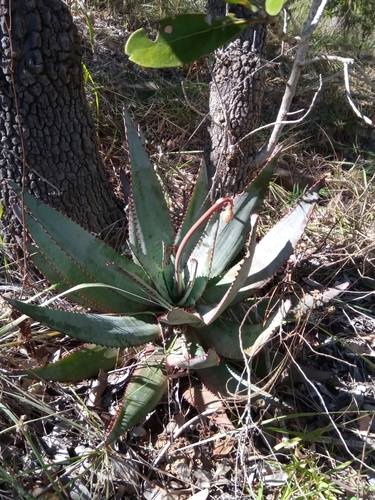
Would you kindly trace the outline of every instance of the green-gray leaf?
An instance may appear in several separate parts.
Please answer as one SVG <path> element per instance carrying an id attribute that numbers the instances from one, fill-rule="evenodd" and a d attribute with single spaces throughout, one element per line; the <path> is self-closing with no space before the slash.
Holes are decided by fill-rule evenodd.
<path id="1" fill-rule="evenodd" d="M 160 366 L 160 359 L 156 356 L 150 358 L 143 364 L 136 368 L 127 387 L 125 396 L 106 440 L 107 444 L 110 444 L 123 434 L 129 429 L 135 425 L 151 411 L 153 410 L 162 397 L 166 390 L 168 385 L 167 378 Z"/>
<path id="2" fill-rule="evenodd" d="M 162 266 L 163 252 L 163 243 L 166 248 L 172 247 L 175 236 L 174 229 L 162 190 L 159 181 L 136 129 L 132 123 L 129 115 L 125 110 L 124 115 L 126 126 L 126 133 L 128 141 L 131 160 L 132 182 L 132 206 L 135 226 L 141 250 L 145 254 L 156 262 L 160 266 Z"/>
<path id="3" fill-rule="evenodd" d="M 100 370 L 109 371 L 114 369 L 119 358 L 119 349 L 104 347 L 96 345 L 86 345 L 69 354 L 62 359 L 46 366 L 30 370 L 24 370 L 16 373 L 26 375 L 30 378 L 38 380 L 73 382 L 97 376 Z"/>
<path id="4" fill-rule="evenodd" d="M 161 333 L 161 328 L 153 314 L 143 314 L 135 316 L 116 317 L 103 315 L 76 313 L 32 305 L 12 299 L 7 299 L 10 304 L 28 316 L 38 321 L 46 324 L 52 328 L 65 334 L 83 341 L 111 347 L 128 347 L 141 345 L 158 338 Z"/>

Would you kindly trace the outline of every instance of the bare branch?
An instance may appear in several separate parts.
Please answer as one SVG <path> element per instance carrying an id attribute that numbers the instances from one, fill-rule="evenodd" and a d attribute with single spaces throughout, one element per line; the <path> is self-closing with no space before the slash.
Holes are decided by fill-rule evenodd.
<path id="1" fill-rule="evenodd" d="M 371 119 L 366 116 L 359 110 L 355 104 L 351 94 L 349 78 L 348 63 L 344 63 L 344 79 L 346 91 L 346 93 L 349 103 L 351 106 L 356 115 L 360 118 L 365 121 L 365 123 L 373 127 L 375 126 Z"/>
<path id="2" fill-rule="evenodd" d="M 362 113 L 355 104 L 351 93 L 349 75 L 349 67 L 351 66 L 355 67 L 362 77 L 363 81 L 369 85 L 375 91 L 375 84 L 371 80 L 363 69 L 356 63 L 354 59 L 350 58 L 346 58 L 338 56 L 332 55 L 322 55 L 313 58 L 309 60 L 302 62 L 301 65 L 303 66 L 324 60 L 327 61 L 337 61 L 343 64 L 344 80 L 347 98 L 351 107 L 356 115 L 360 118 L 367 124 L 375 128 L 375 125 L 372 120 Z M 355 73 L 351 72 L 350 75 L 358 79 L 360 78 Z"/>
<path id="3" fill-rule="evenodd" d="M 319 87 L 315 94 L 314 94 L 313 98 L 309 107 L 305 113 L 301 118 L 294 120 L 287 120 L 280 122 L 276 122 L 264 125 L 250 132 L 240 139 L 233 147 L 235 147 L 248 137 L 264 129 L 280 125 L 292 125 L 300 123 L 304 121 L 311 111 L 314 106 L 317 97 L 322 87 L 322 78 L 320 74 L 320 82 Z M 286 113 L 286 116 L 291 116 L 289 115 L 297 114 L 305 110 L 299 110 L 292 113 Z"/>
<path id="4" fill-rule="evenodd" d="M 327 61 L 337 61 L 343 64 L 347 64 L 354 67 L 361 75 L 366 83 L 375 91 L 375 83 L 371 80 L 367 74 L 357 62 L 352 58 L 346 58 L 334 55 L 320 55 L 322 56 L 317 56 L 309 60 L 304 61 L 300 63 L 303 67 L 304 66 L 317 62 L 324 60 Z M 354 77 L 358 79 L 359 77 L 353 73 L 351 73 Z"/>
<path id="5" fill-rule="evenodd" d="M 311 38 L 311 36 L 317 27 L 324 12 L 326 6 L 329 0 L 313 0 L 309 13 L 306 23 L 301 36 L 302 40 Z"/>
<path id="6" fill-rule="evenodd" d="M 295 58 L 290 76 L 288 80 L 284 94 L 273 130 L 268 141 L 258 154 L 255 160 L 256 165 L 258 166 L 265 162 L 276 146 L 280 137 L 285 124 L 288 120 L 286 119 L 293 99 L 295 95 L 298 82 L 301 74 L 301 70 L 309 48 L 310 39 L 320 20 L 326 6 L 328 0 L 312 0 L 312 2 L 307 20 L 301 36 L 301 40 L 297 48 Z"/>

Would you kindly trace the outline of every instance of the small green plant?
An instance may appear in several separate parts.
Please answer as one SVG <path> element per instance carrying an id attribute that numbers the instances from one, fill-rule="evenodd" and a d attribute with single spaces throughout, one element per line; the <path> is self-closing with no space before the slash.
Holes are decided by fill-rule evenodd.
<path id="1" fill-rule="evenodd" d="M 89 343 L 56 363 L 26 372 L 28 376 L 50 380 L 75 380 L 97 376 L 99 369 L 112 370 L 125 348 L 145 345 L 129 381 L 123 401 L 107 437 L 107 444 L 112 442 L 137 423 L 155 407 L 167 389 L 168 373 L 175 370 L 194 369 L 203 386 L 194 388 L 188 399 L 195 404 L 206 390 L 224 399 L 253 393 L 271 403 L 276 399 L 248 383 L 231 361 L 250 359 L 257 354 L 283 320 L 291 305 L 290 301 L 280 301 L 268 312 L 261 313 L 248 302 L 275 274 L 292 253 L 304 230 L 318 198 L 319 185 L 312 187 L 286 216 L 276 224 L 257 245 L 256 238 L 257 214 L 278 159 L 273 157 L 252 183 L 241 193 L 231 198 L 221 198 L 211 205 L 205 165 L 201 169 L 183 223 L 176 233 L 155 171 L 140 138 L 127 113 L 125 118 L 131 161 L 132 194 L 129 205 L 129 259 L 119 254 L 66 217 L 25 193 L 24 204 L 28 211 L 25 215 L 27 228 L 36 245 L 30 245 L 29 250 L 34 263 L 46 277 L 71 299 L 100 313 L 78 313 L 37 306 L 11 299 L 7 301 L 23 313 L 67 335 Z M 251 309 L 246 322 L 239 304 L 246 302 Z M 12 184 L 17 195 L 21 197 L 21 188 Z M 15 212 L 21 219 L 21 208 L 16 206 Z"/>

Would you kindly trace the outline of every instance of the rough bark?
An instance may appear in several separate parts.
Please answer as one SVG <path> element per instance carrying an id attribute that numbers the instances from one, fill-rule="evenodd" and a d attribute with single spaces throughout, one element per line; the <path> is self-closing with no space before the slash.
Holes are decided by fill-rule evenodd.
<path id="1" fill-rule="evenodd" d="M 11 179 L 39 198 L 71 217 L 87 229 L 98 234 L 124 216 L 122 211 L 110 188 L 96 142 L 96 133 L 84 92 L 81 61 L 82 49 L 77 31 L 68 8 L 61 0 L 0 0 L 0 38 L 1 42 L 0 89 L 0 164 L 1 202 L 5 210 L 4 226 L 8 226 L 8 233 L 14 231 L 17 225 L 13 219 L 9 208 L 14 196 L 6 183 L 6 179 Z"/>
<path id="2" fill-rule="evenodd" d="M 246 29 L 240 36 L 215 53 L 216 58 L 212 73 L 212 81 L 210 85 L 209 113 L 211 121 L 208 127 L 205 148 L 205 158 L 209 174 L 213 182 L 212 193 L 213 198 L 238 193 L 245 187 L 253 175 L 255 167 L 253 161 L 256 153 L 253 135 L 236 144 L 245 135 L 257 127 L 262 105 L 264 86 L 264 72 L 262 68 L 266 42 L 266 24 L 255 24 Z M 216 17 L 224 16 L 226 12 L 226 4 L 220 0 L 208 0 L 208 11 Z M 235 5 L 230 5 L 229 10 L 239 17 L 248 17 L 252 14 L 247 10 Z"/>

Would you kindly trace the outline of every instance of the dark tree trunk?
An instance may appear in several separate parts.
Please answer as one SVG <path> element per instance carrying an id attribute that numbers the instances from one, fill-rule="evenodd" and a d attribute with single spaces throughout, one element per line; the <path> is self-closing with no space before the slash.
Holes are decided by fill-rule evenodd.
<path id="1" fill-rule="evenodd" d="M 0 0 L 0 30 L 1 46 L 0 87 L 0 164 L 1 202 L 5 210 L 4 226 L 8 226 L 8 233 L 16 230 L 16 224 L 9 209 L 13 196 L 6 183 L 6 179 L 13 179 L 18 185 L 24 184 L 26 190 L 71 217 L 91 232 L 100 233 L 124 216 L 120 206 L 110 188 L 96 142 L 95 127 L 84 95 L 81 60 L 82 51 L 78 34 L 67 6 L 60 0 Z"/>
<path id="2" fill-rule="evenodd" d="M 209 175 L 213 182 L 212 193 L 214 198 L 226 195 L 230 195 L 240 192 L 247 185 L 254 173 L 255 144 L 253 135 L 244 139 L 237 146 L 237 142 L 258 126 L 263 97 L 264 85 L 264 72 L 262 68 L 266 42 L 266 24 L 255 24 L 246 29 L 240 36 L 215 53 L 215 61 L 210 89 L 209 113 L 211 118 L 207 133 L 205 148 L 205 158 L 208 169 Z M 208 11 L 216 17 L 225 16 L 227 4 L 220 0 L 208 0 Z M 230 11 L 240 18 L 251 16 L 249 11 L 238 6 L 230 5 Z"/>

